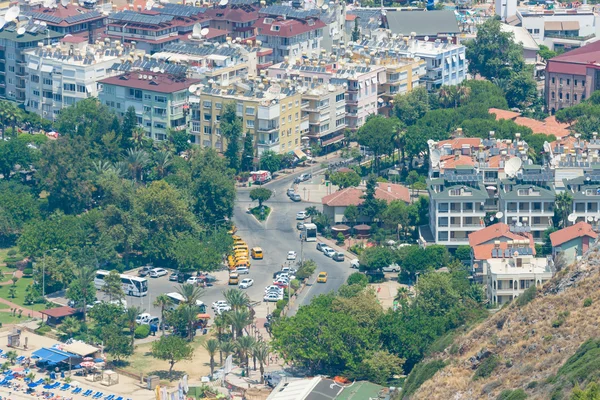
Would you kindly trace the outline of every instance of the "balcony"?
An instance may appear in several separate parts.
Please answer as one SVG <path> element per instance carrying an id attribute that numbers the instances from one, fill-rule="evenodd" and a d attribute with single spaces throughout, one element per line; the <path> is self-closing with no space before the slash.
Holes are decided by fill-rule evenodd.
<path id="1" fill-rule="evenodd" d="M 595 34 L 591 34 L 586 36 L 577 36 L 561 34 L 547 33 L 545 33 L 545 37 L 549 38 L 566 39 L 577 41 L 585 41 L 591 39 L 595 37 Z"/>
<path id="2" fill-rule="evenodd" d="M 259 124 L 257 129 L 257 132 L 264 133 L 274 133 L 278 131 L 279 130 L 279 126 L 275 126 L 263 125 L 262 126 Z"/>

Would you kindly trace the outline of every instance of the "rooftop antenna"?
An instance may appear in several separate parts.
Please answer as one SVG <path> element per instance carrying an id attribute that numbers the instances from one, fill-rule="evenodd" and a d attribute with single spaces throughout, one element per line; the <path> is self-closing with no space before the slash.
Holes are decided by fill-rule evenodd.
<path id="1" fill-rule="evenodd" d="M 6 22 L 16 22 L 18 17 L 20 13 L 20 7 L 17 5 L 10 7 L 7 11 L 4 18 Z"/>
<path id="2" fill-rule="evenodd" d="M 521 159 L 517 157 L 513 157 L 506 162 L 504 169 L 504 171 L 508 177 L 514 177 L 519 170 L 521 169 L 522 165 L 522 161 Z"/>
<path id="3" fill-rule="evenodd" d="M 573 223 L 574 222 L 577 220 L 578 216 L 575 214 L 573 213 L 571 214 L 567 217 L 568 221 Z"/>
<path id="4" fill-rule="evenodd" d="M 432 166 L 436 167 L 437 165 L 438 167 L 441 157 L 441 153 L 439 149 L 435 149 L 431 151 L 430 159 L 431 159 Z"/>
<path id="5" fill-rule="evenodd" d="M 201 38 L 202 34 L 201 35 L 202 29 L 202 28 L 200 24 L 199 23 L 195 23 L 193 27 L 192 37 L 197 39 Z"/>
<path id="6" fill-rule="evenodd" d="M 146 3 L 146 10 L 151 10 L 155 4 L 153 0 L 148 0 Z"/>
<path id="7" fill-rule="evenodd" d="M 201 36 L 205 36 L 209 33 L 209 29 L 207 28 L 203 28 L 202 30 L 201 28 L 200 34 Z"/>
<path id="8" fill-rule="evenodd" d="M 66 8 L 68 5 L 70 1 L 68 0 L 61 0 L 61 5 Z"/>

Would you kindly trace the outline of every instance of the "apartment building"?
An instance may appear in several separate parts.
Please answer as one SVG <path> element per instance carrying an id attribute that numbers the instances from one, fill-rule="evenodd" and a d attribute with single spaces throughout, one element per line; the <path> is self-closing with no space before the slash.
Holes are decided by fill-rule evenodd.
<path id="1" fill-rule="evenodd" d="M 320 145 L 327 152 L 337 144 L 342 142 L 345 136 L 344 133 L 346 126 L 346 112 L 345 89 L 342 85 L 323 84 L 311 87 L 305 90 L 304 86 L 301 90 L 302 94 L 303 117 L 308 118 L 309 129 L 306 135 L 312 143 Z"/>
<path id="2" fill-rule="evenodd" d="M 286 56 L 292 61 L 303 56 L 316 55 L 320 54 L 321 42 L 326 24 L 318 18 L 319 10 L 299 10 L 289 6 L 273 5 L 260 10 L 258 19 L 255 23 L 257 39 L 261 41 L 265 46 L 273 49 L 273 59 L 274 63 L 283 62 Z"/>
<path id="3" fill-rule="evenodd" d="M 93 43 L 103 31 L 106 19 L 106 15 L 98 11 L 86 9 L 74 4 L 62 5 L 60 3 L 54 8 L 36 8 L 23 14 L 28 17 L 33 21 L 43 22 L 51 30 L 63 35 L 69 34 L 83 37 L 91 43 Z"/>
<path id="4" fill-rule="evenodd" d="M 554 174 L 554 185 L 557 191 L 565 191 L 565 182 L 573 179 L 582 178 L 587 174 L 593 173 L 593 168 L 600 168 L 600 141 L 595 133 L 589 141 L 581 139 L 580 134 L 573 136 L 567 136 L 550 143 L 546 142 L 544 145 L 544 155 L 546 164 Z"/>
<path id="5" fill-rule="evenodd" d="M 135 53 L 143 55 L 143 51 L 137 52 L 129 46 L 124 48 L 111 43 L 100 42 L 94 45 L 88 44 L 85 38 L 77 36 L 65 36 L 58 46 L 37 47 L 24 52 L 26 66 L 25 73 L 29 78 L 26 83 L 26 98 L 25 107 L 27 111 L 36 113 L 46 119 L 53 120 L 57 118 L 63 108 L 70 106 L 81 100 L 91 97 L 98 97 L 99 92 L 97 82 L 102 79 L 117 73 L 110 69 L 114 63 L 119 63 Z"/>
<path id="6" fill-rule="evenodd" d="M 600 42 L 596 42 L 570 51 L 548 60 L 546 67 L 545 90 L 545 95 L 546 105 L 548 109 L 553 114 L 560 109 L 578 104 L 590 96 L 592 92 L 600 88 L 600 66 L 596 63 L 600 54 Z"/>
<path id="7" fill-rule="evenodd" d="M 409 93 L 413 88 L 418 87 L 421 77 L 425 75 L 426 71 L 426 64 L 425 60 L 419 59 L 406 59 L 401 61 L 391 58 L 384 58 L 379 63 L 385 67 L 385 79 L 378 82 L 378 113 L 389 116 L 393 109 L 393 100 L 396 95 Z"/>
<path id="8" fill-rule="evenodd" d="M 600 34 L 600 16 L 591 6 L 583 5 L 579 7 L 567 8 L 557 8 L 550 10 L 540 7 L 518 8 L 515 17 L 510 18 L 506 21 L 512 25 L 522 26 L 530 33 L 536 42 L 547 46 L 551 49 L 568 51 L 595 42 Z"/>
<path id="9" fill-rule="evenodd" d="M 349 50 L 356 54 L 369 54 L 373 52 L 375 57 L 418 58 L 426 62 L 425 74 L 420 77 L 420 84 L 424 86 L 430 91 L 438 89 L 442 86 L 460 84 L 466 77 L 468 66 L 465 56 L 465 49 L 464 45 L 447 42 L 437 39 L 432 42 L 420 40 L 400 35 L 379 35 L 378 37 L 359 43 L 349 43 Z M 347 51 L 341 48 L 342 53 Z"/>
<path id="10" fill-rule="evenodd" d="M 594 168 L 583 176 L 572 179 L 564 180 L 565 191 L 569 193 L 573 199 L 572 208 L 572 213 L 577 217 L 570 223 L 586 222 L 592 225 L 596 230 L 600 230 L 600 165 L 595 165 Z"/>
<path id="11" fill-rule="evenodd" d="M 597 239 L 598 235 L 591 224 L 582 221 L 575 224 L 556 231 L 549 235 L 552 246 L 552 253 L 555 258 L 560 257 L 565 264 L 569 265 L 582 257 L 587 252 Z"/>
<path id="12" fill-rule="evenodd" d="M 187 129 L 187 116 L 189 112 L 188 88 L 192 85 L 197 84 L 201 81 L 197 79 L 186 78 L 184 74 L 176 75 L 164 73 L 152 73 L 146 74 L 141 71 L 127 73 L 117 76 L 106 78 L 99 81 L 103 88 L 99 97 L 101 102 L 105 104 L 119 115 L 123 115 L 129 107 L 134 107 L 139 123 L 145 130 L 148 137 L 154 140 L 166 140 L 168 129 L 181 130 Z"/>
<path id="13" fill-rule="evenodd" d="M 499 209 L 504 215 L 499 218 L 502 222 L 520 227 L 526 232 L 531 232 L 535 243 L 543 243 L 543 232 L 552 226 L 552 218 L 554 214 L 555 192 L 553 184 L 553 177 L 550 171 L 538 165 L 531 165 L 525 164 L 514 178 L 505 179 L 500 181 L 499 192 Z"/>
<path id="14" fill-rule="evenodd" d="M 190 99 L 191 120 L 189 133 L 193 136 L 193 142 L 204 147 L 211 147 L 219 151 L 225 151 L 227 143 L 223 140 L 219 126 L 221 111 L 226 103 L 232 102 L 236 103 L 237 114 L 242 120 L 242 125 L 244 133 L 253 135 L 257 157 L 265 151 L 273 151 L 277 153 L 288 153 L 301 148 L 301 124 L 308 130 L 308 121 L 301 121 L 302 116 L 301 93 L 292 87 L 284 87 L 275 83 L 246 82 L 229 89 L 222 89 L 213 84 L 196 90 Z"/>
<path id="15" fill-rule="evenodd" d="M 255 37 L 256 33 L 255 22 L 259 19 L 258 6 L 254 4 L 228 4 L 224 6 L 220 5 L 216 5 L 206 10 L 205 15 L 210 19 L 210 28 L 226 31 L 231 38 L 248 39 Z"/>
<path id="16" fill-rule="evenodd" d="M 542 286 L 553 277 L 553 263 L 551 258 L 536 258 L 533 254 L 529 254 L 529 246 L 525 243 L 509 243 L 508 249 L 504 250 L 504 257 L 492 258 L 487 260 L 488 270 L 486 282 L 487 284 L 486 290 L 488 301 L 499 306 L 511 301 L 520 295 L 531 286 Z"/>
<path id="17" fill-rule="evenodd" d="M 65 35 L 51 30 L 47 26 L 40 24 L 34 24 L 32 20 L 26 27 L 26 32 L 21 35 L 17 33 L 17 28 L 13 22 L 7 23 L 4 28 L 0 31 L 0 99 L 15 101 L 18 105 L 26 102 L 27 80 L 27 64 L 25 60 L 24 52 L 29 49 L 36 48 L 40 43 L 43 45 L 52 45 Z"/>

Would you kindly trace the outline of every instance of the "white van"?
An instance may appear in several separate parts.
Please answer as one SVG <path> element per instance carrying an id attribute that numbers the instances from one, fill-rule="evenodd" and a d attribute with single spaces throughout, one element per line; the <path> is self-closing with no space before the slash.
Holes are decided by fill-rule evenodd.
<path id="1" fill-rule="evenodd" d="M 180 294 L 176 292 L 170 292 L 172 293 L 167 293 L 166 296 L 170 298 L 172 304 L 170 308 L 172 310 L 176 309 L 185 300 L 183 296 Z M 203 302 L 199 300 L 197 300 L 195 304 L 203 310 L 205 310 L 205 306 Z"/>

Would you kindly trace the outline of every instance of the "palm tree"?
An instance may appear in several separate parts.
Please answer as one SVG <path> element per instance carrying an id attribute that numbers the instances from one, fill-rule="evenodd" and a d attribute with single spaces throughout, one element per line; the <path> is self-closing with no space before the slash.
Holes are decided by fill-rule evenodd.
<path id="1" fill-rule="evenodd" d="M 206 349 L 209 354 L 210 358 L 210 362 L 211 378 L 214 372 L 214 357 L 216 353 L 219 348 L 219 342 L 215 339 L 209 339 L 203 343 L 203 347 Z"/>
<path id="2" fill-rule="evenodd" d="M 242 336 L 244 328 L 251 323 L 252 319 L 248 310 L 238 310 L 230 312 L 227 314 L 232 331 L 235 335 L 234 339 Z"/>
<path id="3" fill-rule="evenodd" d="M 568 216 L 572 211 L 572 203 L 573 199 L 571 195 L 567 192 L 563 192 L 556 195 L 555 202 L 556 211 L 559 213 L 560 218 L 560 222 L 562 222 L 562 228 L 567 227 L 568 223 Z"/>
<path id="4" fill-rule="evenodd" d="M 396 296 L 394 297 L 394 301 L 395 301 L 402 304 L 407 304 L 410 299 L 410 294 L 409 290 L 405 287 L 400 287 L 397 292 Z"/>
<path id="5" fill-rule="evenodd" d="M 454 109 L 458 107 L 458 105 L 462 105 L 468 98 L 469 97 L 471 92 L 471 88 L 468 86 L 464 85 L 460 85 L 456 87 L 454 99 L 455 101 Z"/>
<path id="6" fill-rule="evenodd" d="M 249 306 L 250 302 L 249 296 L 244 292 L 238 289 L 230 289 L 223 293 L 225 299 L 232 308 L 233 311 L 235 311 L 247 308 Z"/>
<path id="7" fill-rule="evenodd" d="M 249 354 L 251 353 L 256 341 L 254 337 L 250 336 L 240 336 L 237 340 L 237 349 L 239 353 L 240 361 L 245 361 L 246 365 L 246 376 L 250 375 L 249 374 Z"/>
<path id="8" fill-rule="evenodd" d="M 198 311 L 197 307 L 189 304 L 185 304 L 181 310 L 182 316 L 187 323 L 188 331 L 188 340 L 192 342 L 194 335 L 195 331 L 194 326 L 197 320 Z"/>
<path id="9" fill-rule="evenodd" d="M 161 179 L 166 175 L 168 169 L 172 162 L 170 153 L 166 151 L 157 151 L 154 156 L 156 164 L 155 168 L 157 173 Z"/>
<path id="10" fill-rule="evenodd" d="M 172 303 L 172 301 L 170 297 L 165 295 L 166 294 L 162 294 L 158 296 L 157 297 L 153 304 L 156 307 L 160 307 L 161 311 L 162 334 L 164 337 L 165 331 L 165 325 L 164 321 L 165 317 L 164 318 L 165 311 Z"/>
<path id="11" fill-rule="evenodd" d="M 128 149 L 127 154 L 127 162 L 134 182 L 138 180 L 138 175 L 140 180 L 143 178 L 142 173 L 143 169 L 148 165 L 149 161 L 149 157 L 146 151 L 139 149 Z"/>
<path id="12" fill-rule="evenodd" d="M 35 380 L 36 376 L 37 375 L 33 372 L 31 372 L 26 375 L 26 379 L 27 379 L 31 382 L 33 382 Z"/>
<path id="13" fill-rule="evenodd" d="M 74 269 L 74 281 L 77 285 L 80 292 L 82 298 L 83 308 L 82 307 L 83 315 L 83 321 L 86 322 L 87 310 L 87 300 L 90 294 L 93 289 L 93 284 L 96 273 L 92 267 L 86 265 Z"/>
<path id="14" fill-rule="evenodd" d="M 220 342 L 219 348 L 222 354 L 223 353 L 224 354 L 224 358 L 227 359 L 227 358 L 230 354 L 234 353 L 236 349 L 236 345 L 234 342 L 230 341 L 223 341 L 225 342 Z M 221 365 L 223 365 L 223 359 L 221 359 Z"/>
<path id="15" fill-rule="evenodd" d="M 14 365 L 18 356 L 17 352 L 13 350 L 11 350 L 6 353 L 6 357 L 9 362 L 13 365 Z"/>
<path id="16" fill-rule="evenodd" d="M 81 324 L 77 318 L 71 317 L 66 317 L 63 321 L 61 325 L 59 326 L 58 330 L 62 333 L 63 339 L 67 339 L 72 338 L 74 334 L 78 333 L 81 329 Z"/>
<path id="17" fill-rule="evenodd" d="M 213 325 L 217 331 L 217 336 L 218 340 L 222 341 L 223 340 L 223 336 L 227 328 L 229 323 L 227 317 L 226 319 L 225 315 L 221 314 L 222 315 L 217 315 L 213 321 Z"/>
<path id="18" fill-rule="evenodd" d="M 109 162 L 101 160 L 96 161 L 92 162 L 93 167 L 95 172 L 99 174 L 110 171 L 112 167 L 112 166 Z"/>
<path id="19" fill-rule="evenodd" d="M 197 302 L 203 294 L 203 290 L 199 287 L 192 284 L 184 283 L 177 288 L 177 293 L 181 295 L 184 299 L 183 304 L 187 304 L 189 305 L 196 306 Z"/>
<path id="20" fill-rule="evenodd" d="M 132 131 L 132 136 L 130 139 L 135 147 L 143 147 L 147 142 L 148 144 L 149 139 L 146 135 L 145 131 L 142 127 L 138 126 L 139 127 L 135 127 Z"/>
<path id="21" fill-rule="evenodd" d="M 258 341 L 255 345 L 253 349 L 253 355 L 255 359 L 259 362 L 260 374 L 261 378 L 260 383 L 263 384 L 264 382 L 264 367 L 268 359 L 270 351 L 267 343 L 262 341 Z"/>
<path id="22" fill-rule="evenodd" d="M 453 97 L 452 88 L 448 86 L 443 86 L 439 89 L 438 93 L 438 97 L 440 102 L 444 107 L 448 107 L 452 103 Z"/>
<path id="23" fill-rule="evenodd" d="M 131 337 L 131 345 L 134 345 L 135 334 L 135 330 L 137 326 L 136 320 L 139 314 L 140 314 L 144 311 L 142 309 L 136 306 L 133 306 L 126 309 L 126 311 L 124 315 L 126 323 L 129 329 Z"/>
<path id="24" fill-rule="evenodd" d="M 127 176 L 129 172 L 129 167 L 126 161 L 118 161 L 113 164 L 111 170 L 115 173 L 120 177 L 122 178 Z"/>

